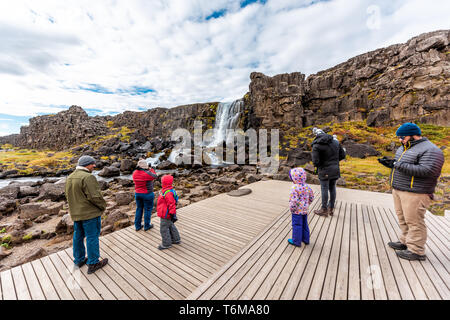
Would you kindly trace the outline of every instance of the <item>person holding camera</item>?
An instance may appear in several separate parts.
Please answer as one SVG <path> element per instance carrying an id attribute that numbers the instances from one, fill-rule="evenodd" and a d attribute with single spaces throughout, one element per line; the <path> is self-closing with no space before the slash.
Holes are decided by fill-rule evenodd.
<path id="1" fill-rule="evenodd" d="M 378 159 L 380 163 L 391 169 L 390 180 L 395 209 L 401 230 L 401 234 L 398 242 L 388 242 L 389 247 L 395 249 L 398 257 L 409 260 L 426 260 L 425 245 L 427 238 L 427 230 L 425 222 L 425 213 L 431 202 L 444 162 L 444 156 L 442 151 L 425 137 L 421 137 L 421 129 L 414 123 L 405 123 L 398 128 L 396 135 L 401 143 L 393 160 L 386 157 Z"/>

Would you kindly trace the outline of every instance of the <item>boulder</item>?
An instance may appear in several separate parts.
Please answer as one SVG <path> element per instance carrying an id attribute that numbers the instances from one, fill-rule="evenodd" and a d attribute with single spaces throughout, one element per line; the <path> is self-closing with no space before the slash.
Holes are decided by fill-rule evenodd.
<path id="1" fill-rule="evenodd" d="M 128 159 L 123 159 L 122 161 L 121 159 L 120 171 L 125 172 L 132 172 L 136 167 L 136 165 L 132 160 Z"/>
<path id="2" fill-rule="evenodd" d="M 134 184 L 133 180 L 127 179 L 115 178 L 114 181 L 116 181 L 123 187 L 132 187 Z"/>
<path id="3" fill-rule="evenodd" d="M 262 176 L 258 174 L 248 174 L 247 173 L 246 178 L 248 182 L 249 183 L 253 183 L 261 180 L 262 178 Z"/>
<path id="4" fill-rule="evenodd" d="M 227 193 L 227 194 L 231 196 L 238 197 L 246 195 L 251 193 L 252 191 L 251 189 L 247 188 L 240 188 L 242 189 L 233 190 Z"/>
<path id="5" fill-rule="evenodd" d="M 101 190 L 103 191 L 108 189 L 109 187 L 109 183 L 106 181 L 102 180 L 98 180 L 98 184 L 99 184 Z"/>
<path id="6" fill-rule="evenodd" d="M 23 186 L 18 187 L 20 188 L 19 197 L 36 196 L 38 196 L 40 192 L 39 187 Z"/>
<path id="7" fill-rule="evenodd" d="M 112 166 L 107 166 L 109 167 L 104 167 L 98 174 L 99 176 L 104 177 L 109 177 L 120 176 L 120 170 L 118 167 Z"/>
<path id="8" fill-rule="evenodd" d="M 370 145 L 366 144 L 362 144 L 354 143 L 350 141 L 346 141 L 343 145 L 343 146 L 346 150 L 346 154 L 352 157 L 362 158 L 366 158 L 368 156 L 378 156 L 382 154 L 375 149 L 375 148 Z"/>
<path id="9" fill-rule="evenodd" d="M 2 259 L 7 257 L 8 256 L 12 253 L 12 250 L 8 250 L 2 246 L 0 246 L 0 260 L 2 260 Z"/>
<path id="10" fill-rule="evenodd" d="M 17 199 L 20 191 L 20 187 L 16 185 L 8 185 L 8 186 L 1 188 L 0 189 L 0 197 L 11 199 Z"/>
<path id="11" fill-rule="evenodd" d="M 288 165 L 292 167 L 302 166 L 306 164 L 311 161 L 312 161 L 311 152 L 303 150 L 302 148 L 298 148 L 288 152 L 287 161 Z"/>
<path id="12" fill-rule="evenodd" d="M 288 174 L 284 173 L 285 174 L 279 174 L 281 173 L 273 175 L 273 179 L 276 180 L 287 181 L 291 181 Z"/>
<path id="13" fill-rule="evenodd" d="M 58 201 L 65 200 L 65 184 L 63 183 L 56 184 L 54 183 L 45 183 L 41 186 L 39 195 L 35 200 L 35 201 L 44 200 Z"/>
<path id="14" fill-rule="evenodd" d="M 16 209 L 17 205 L 16 200 L 3 197 L 0 196 L 0 216 L 5 215 L 12 213 Z"/>
<path id="15" fill-rule="evenodd" d="M 223 184 L 236 184 L 237 182 L 236 178 L 220 177 L 221 178 L 216 178 L 215 181 L 216 183 Z"/>
<path id="16" fill-rule="evenodd" d="M 131 223 L 127 214 L 118 209 L 117 209 L 110 212 L 112 213 L 107 214 L 105 218 L 103 219 L 102 224 L 103 227 L 108 226 L 113 226 L 113 230 L 116 230 L 124 226 L 128 223 L 129 226 Z"/>
<path id="17" fill-rule="evenodd" d="M 42 215 L 46 214 L 50 215 L 54 215 L 58 214 L 63 207 L 63 203 L 57 203 L 45 201 L 43 202 L 36 202 L 20 205 L 19 210 L 19 218 L 24 219 L 28 219 L 33 220 Z"/>
<path id="18" fill-rule="evenodd" d="M 33 222 L 29 219 L 23 219 L 17 218 L 13 223 L 6 227 L 6 231 L 10 232 L 15 230 L 20 231 L 26 230 L 26 229 L 30 228 L 33 224 Z"/>
<path id="19" fill-rule="evenodd" d="M 66 213 L 61 219 L 56 226 L 55 231 L 56 234 L 69 234 L 73 233 L 74 223 L 71 218 L 69 213 Z"/>
<path id="20" fill-rule="evenodd" d="M 47 255 L 47 251 L 44 248 L 40 247 L 32 250 L 31 252 L 27 253 L 19 258 L 16 263 L 11 267 L 13 267 L 24 264 L 43 257 Z"/>
<path id="21" fill-rule="evenodd" d="M 115 193 L 115 200 L 118 206 L 126 205 L 130 204 L 134 199 L 134 194 L 129 192 L 117 192 L 119 193 Z"/>
<path id="22" fill-rule="evenodd" d="M 159 170 L 169 170 L 177 168 L 177 165 L 167 160 L 165 160 L 158 164 L 156 168 Z"/>
<path id="23" fill-rule="evenodd" d="M 48 221 L 52 219 L 50 215 L 49 214 L 46 214 L 42 215 L 38 217 L 33 221 L 36 223 L 43 223 Z"/>

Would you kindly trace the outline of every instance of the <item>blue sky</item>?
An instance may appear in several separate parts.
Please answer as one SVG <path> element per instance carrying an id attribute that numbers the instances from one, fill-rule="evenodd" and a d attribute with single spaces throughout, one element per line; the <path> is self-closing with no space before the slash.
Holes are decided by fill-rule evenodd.
<path id="1" fill-rule="evenodd" d="M 440 29 L 450 29 L 450 1 L 446 0 L 370 0 L 155 0 L 81 0 L 70 2 L 56 0 L 18 1 L 0 1 L 0 136 L 18 132 L 30 117 L 66 110 L 70 105 L 80 105 L 91 115 L 117 114 L 126 110 L 141 111 L 156 107 L 173 107 L 184 104 L 215 101 L 231 101 L 242 97 L 248 90 L 250 72 L 257 71 L 269 75 L 293 72 L 302 72 L 308 75 L 341 63 L 358 54 L 397 43 L 401 43 L 419 34 Z"/>

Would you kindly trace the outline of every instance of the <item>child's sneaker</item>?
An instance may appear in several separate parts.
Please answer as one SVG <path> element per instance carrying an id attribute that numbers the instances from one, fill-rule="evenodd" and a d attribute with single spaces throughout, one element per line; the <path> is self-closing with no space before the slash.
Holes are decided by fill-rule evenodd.
<path id="1" fill-rule="evenodd" d="M 298 245 L 294 244 L 293 240 L 292 239 L 288 239 L 289 244 L 299 247 L 302 245 Z"/>
<path id="2" fill-rule="evenodd" d="M 172 246 L 166 247 L 165 247 L 161 245 L 159 245 L 158 248 L 160 250 L 162 250 L 170 248 Z"/>

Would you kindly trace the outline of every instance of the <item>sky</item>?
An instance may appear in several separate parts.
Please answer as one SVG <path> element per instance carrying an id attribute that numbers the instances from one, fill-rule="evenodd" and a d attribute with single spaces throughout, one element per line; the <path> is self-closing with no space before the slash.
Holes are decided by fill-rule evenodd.
<path id="1" fill-rule="evenodd" d="M 126 110 L 142 111 L 156 107 L 174 107 L 178 105 L 216 101 L 229 102 L 243 97 L 249 89 L 250 73 L 256 71 L 271 76 L 282 73 L 300 72 L 309 75 L 334 66 L 359 54 L 398 43 L 402 43 L 421 33 L 450 28 L 450 0 L 331 0 L 325 1 L 311 0 L 95 0 L 62 1 L 58 0 L 0 0 L 0 136 L 19 132 L 20 126 L 27 125 L 30 117 L 62 111 L 73 105 L 80 105 L 92 116 L 122 113 Z"/>

